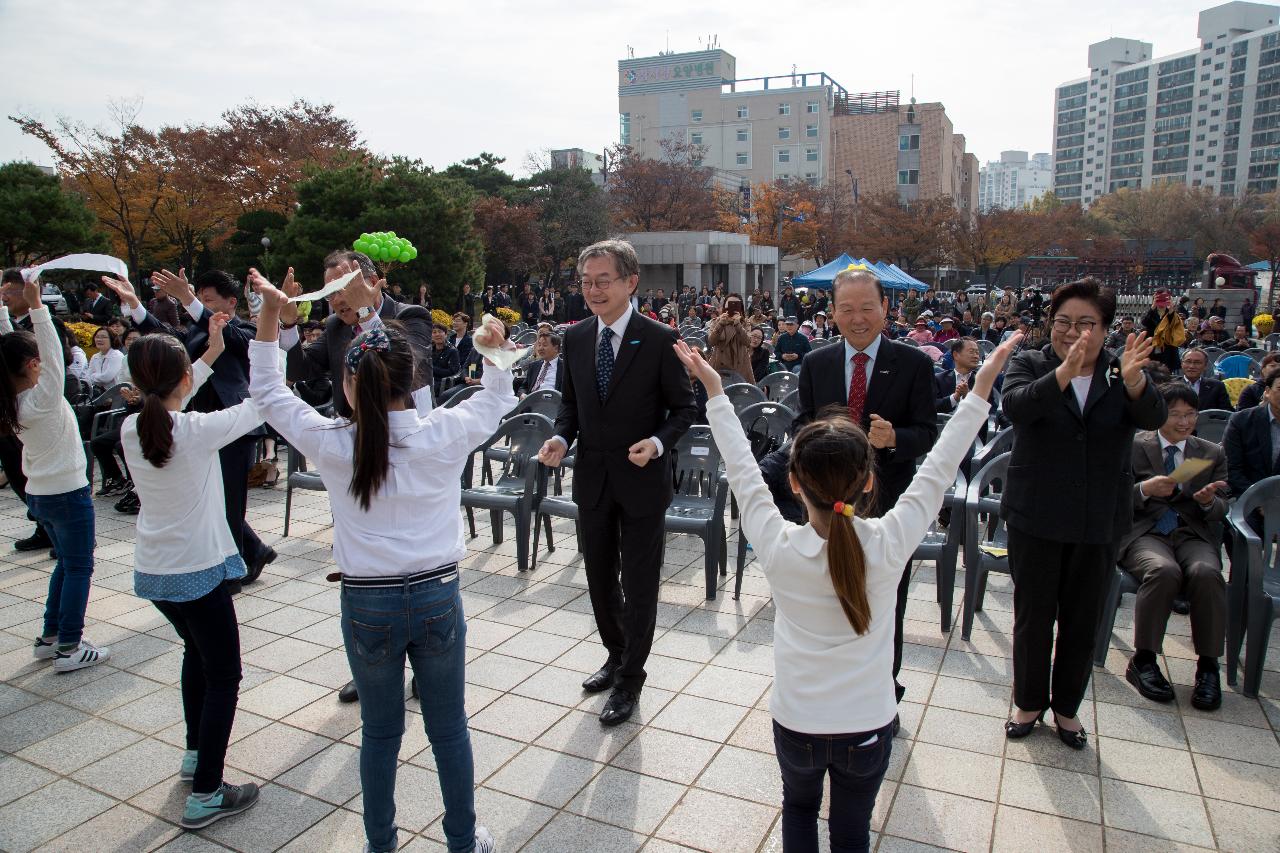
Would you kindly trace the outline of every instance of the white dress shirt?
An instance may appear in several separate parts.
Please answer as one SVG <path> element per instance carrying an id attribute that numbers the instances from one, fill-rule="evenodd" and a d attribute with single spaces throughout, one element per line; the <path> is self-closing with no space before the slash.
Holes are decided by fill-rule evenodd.
<path id="1" fill-rule="evenodd" d="M 856 635 L 837 599 L 828 569 L 826 542 L 811 525 L 796 525 L 782 518 L 753 458 L 741 425 L 728 398 L 722 394 L 710 398 L 706 413 L 739 506 L 743 533 L 752 543 L 771 590 L 777 612 L 774 624 L 775 682 L 770 701 L 771 716 L 782 726 L 805 734 L 836 734 L 877 730 L 891 722 L 896 712 L 892 660 L 897 589 L 902 569 L 942 507 L 943 496 L 991 409 L 988 402 L 971 393 L 960 404 L 904 494 L 887 514 L 879 519 L 853 518 L 853 525 L 866 559 L 866 590 L 871 609 L 870 629 L 863 636 Z"/>
<path id="2" fill-rule="evenodd" d="M 171 459 L 160 469 L 144 459 L 137 431 L 137 413 L 127 416 L 121 426 L 120 441 L 142 507 L 138 516 L 135 546 L 135 570 L 140 573 L 171 575 L 203 570 L 219 564 L 238 552 L 225 518 L 225 501 L 218 451 L 263 423 L 255 403 L 247 400 L 230 408 L 210 413 L 182 412 L 170 413 L 173 420 L 173 449 Z M 197 379 L 202 382 L 212 372 L 199 360 L 192 367 Z"/>
<path id="3" fill-rule="evenodd" d="M 551 359 L 543 361 L 535 376 L 535 384 L 531 387 L 531 391 L 555 388 L 558 369 L 559 353 Z"/>
<path id="4" fill-rule="evenodd" d="M 354 577 L 400 576 L 439 567 L 458 561 L 466 554 L 460 510 L 460 476 L 471 451 L 491 435 L 516 402 L 510 372 L 491 366 L 482 373 L 482 391 L 452 409 L 436 409 L 424 418 L 414 410 L 388 411 L 390 431 L 390 467 L 385 485 L 373 496 L 371 508 L 366 512 L 348 490 L 353 473 L 355 431 L 348 419 L 324 417 L 286 388 L 277 342 L 250 341 L 250 393 L 267 422 L 314 464 L 327 488 L 334 522 L 333 553 L 343 574 Z"/>
<path id="5" fill-rule="evenodd" d="M 865 366 L 867 385 L 867 389 L 870 388 L 874 367 L 878 354 L 878 350 L 882 340 L 882 336 L 877 334 L 871 343 L 863 350 L 858 350 L 846 339 L 844 343 L 844 373 L 845 381 L 844 385 L 846 402 L 854 373 L 854 358 L 857 353 L 861 352 L 868 356 L 869 360 Z"/>

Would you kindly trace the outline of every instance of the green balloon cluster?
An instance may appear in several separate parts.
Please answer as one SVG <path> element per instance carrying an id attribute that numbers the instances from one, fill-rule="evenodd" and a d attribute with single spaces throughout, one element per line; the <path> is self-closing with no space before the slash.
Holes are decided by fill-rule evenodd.
<path id="1" fill-rule="evenodd" d="M 373 260 L 383 262 L 397 262 L 406 263 L 415 259 L 418 254 L 417 250 L 407 238 L 399 237 L 393 232 L 381 232 L 363 233 L 352 244 L 354 250 L 364 253 Z"/>

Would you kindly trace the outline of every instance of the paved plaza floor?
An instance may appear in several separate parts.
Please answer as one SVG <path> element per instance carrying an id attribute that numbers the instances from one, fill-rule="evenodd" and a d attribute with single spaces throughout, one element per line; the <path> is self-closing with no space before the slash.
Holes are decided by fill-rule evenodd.
<path id="1" fill-rule="evenodd" d="M 132 596 L 133 521 L 98 499 L 98 549 L 86 637 L 112 649 L 109 664 L 62 676 L 31 657 L 51 565 L 46 553 L 16 555 L 7 540 L 31 530 L 11 490 L 0 496 L 0 851 L 360 851 L 363 842 L 358 767 L 359 705 L 340 705 L 335 692 L 349 677 L 339 629 L 339 591 L 323 577 L 332 570 L 330 518 L 325 494 L 296 492 L 291 537 L 282 540 L 284 487 L 251 492 L 250 521 L 281 558 L 237 599 L 245 673 L 225 776 L 263 785 L 259 805 L 196 834 L 176 827 L 187 789 L 177 780 L 184 730 L 178 685 L 181 654 L 174 632 L 152 605 Z M 692 537 L 668 540 L 651 674 L 634 722 L 604 731 L 596 719 L 604 697 L 583 694 L 579 682 L 603 662 L 570 523 L 558 525 L 556 553 L 541 552 L 536 571 L 517 573 L 509 521 L 505 543 L 494 547 L 483 512 L 461 576 L 468 627 L 467 699 L 475 755 L 478 817 L 497 837 L 499 851 L 780 852 L 780 788 L 767 708 L 772 681 L 772 608 L 763 576 L 749 565 L 740 602 L 725 593 L 704 601 L 701 545 Z M 1078 754 L 1061 745 L 1049 726 L 1020 742 L 1005 741 L 1001 726 L 1010 708 L 1012 603 L 1008 578 L 994 575 L 970 643 L 940 632 L 932 563 L 916 566 L 907 624 L 902 729 L 873 819 L 873 850 L 1051 851 L 1280 850 L 1280 639 L 1274 634 L 1260 702 L 1226 687 L 1222 710 L 1203 714 L 1188 704 L 1195 663 L 1186 616 L 1173 616 L 1163 661 L 1177 689 L 1177 704 L 1159 706 L 1140 697 L 1122 678 L 1132 640 L 1132 597 L 1123 603 L 1105 670 L 1097 670 L 1082 713 L 1091 745 Z M 440 795 L 416 700 L 409 700 L 397 795 L 402 849 L 416 853 L 444 852 Z"/>

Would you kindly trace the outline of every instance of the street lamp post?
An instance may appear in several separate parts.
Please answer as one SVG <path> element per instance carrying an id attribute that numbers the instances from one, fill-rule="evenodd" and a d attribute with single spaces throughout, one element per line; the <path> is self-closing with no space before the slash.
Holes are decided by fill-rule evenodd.
<path id="1" fill-rule="evenodd" d="M 271 241 L 269 237 L 264 236 L 260 242 L 263 248 L 264 253 L 263 258 L 263 267 L 268 276 L 270 275 L 269 262 L 269 254 L 271 243 Z"/>

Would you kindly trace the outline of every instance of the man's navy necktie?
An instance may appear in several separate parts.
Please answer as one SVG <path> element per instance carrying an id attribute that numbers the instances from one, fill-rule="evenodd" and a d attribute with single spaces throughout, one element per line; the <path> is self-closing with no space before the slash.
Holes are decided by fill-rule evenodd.
<path id="1" fill-rule="evenodd" d="M 1168 535 L 1177 528 L 1179 521 L 1177 512 L 1171 508 L 1165 511 L 1158 519 L 1154 529 L 1157 534 Z M 1166 475 L 1172 474 L 1176 467 L 1175 462 L 1175 456 L 1178 450 L 1175 445 L 1169 445 L 1165 450 L 1165 471 Z"/>
<path id="2" fill-rule="evenodd" d="M 601 335 L 597 353 L 597 388 L 601 404 L 605 402 L 611 380 L 615 360 L 611 340 L 614 335 L 613 329 L 606 326 Z"/>

